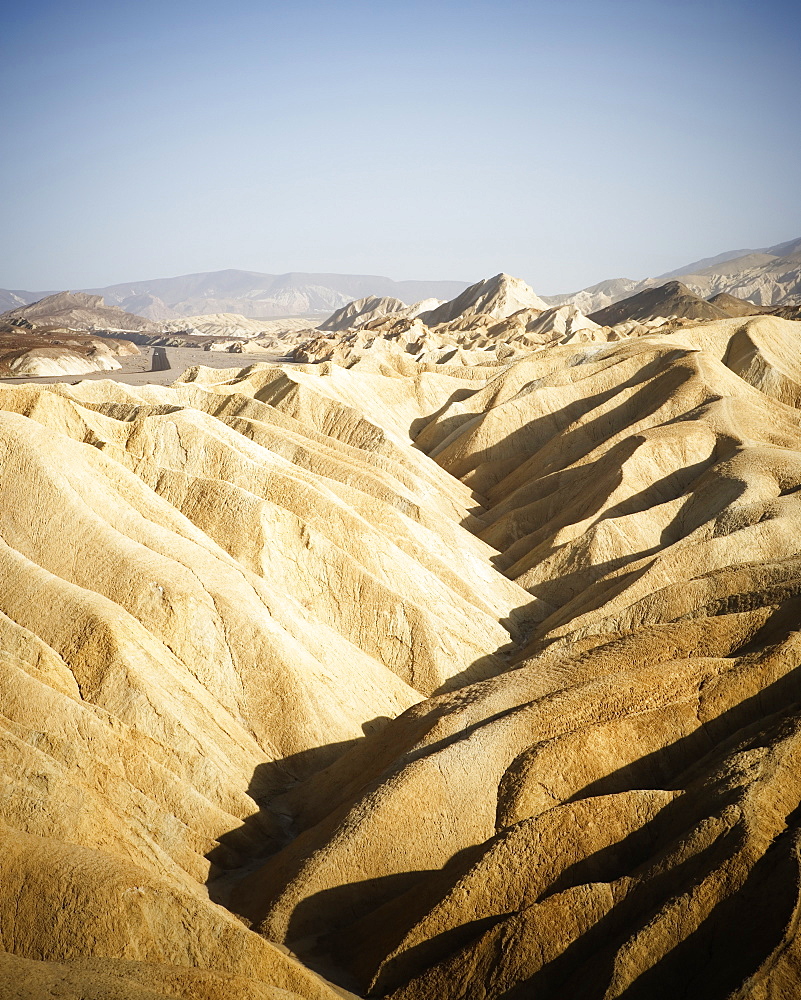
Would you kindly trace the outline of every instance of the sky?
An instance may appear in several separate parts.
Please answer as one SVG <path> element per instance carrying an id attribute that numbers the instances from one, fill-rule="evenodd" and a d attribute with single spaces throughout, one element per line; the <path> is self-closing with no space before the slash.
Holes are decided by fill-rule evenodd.
<path id="1" fill-rule="evenodd" d="M 801 20 L 795 4 L 780 2 L 625 0 L 386 2 L 115 0 L 5 4 L 0 42 L 0 287 L 30 290 L 77 288 L 228 268 L 280 273 L 298 271 L 383 274 L 396 279 L 477 279 L 503 271 L 522 277 L 543 295 L 569 291 L 614 276 L 642 278 L 724 250 L 765 247 L 801 235 Z"/>

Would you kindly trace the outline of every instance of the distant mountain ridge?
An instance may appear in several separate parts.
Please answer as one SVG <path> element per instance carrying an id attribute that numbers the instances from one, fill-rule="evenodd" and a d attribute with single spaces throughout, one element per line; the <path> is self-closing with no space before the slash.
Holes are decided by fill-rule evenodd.
<path id="1" fill-rule="evenodd" d="M 622 300 L 663 284 L 672 279 L 677 279 L 693 293 L 705 299 L 724 293 L 767 306 L 782 304 L 801 294 L 801 237 L 767 248 L 730 251 L 708 258 L 697 260 L 659 276 L 637 280 L 626 278 L 608 279 L 575 292 L 553 296 L 544 296 L 546 302 L 556 306 L 570 301 L 587 314 L 596 313 Z"/>
<path id="2" fill-rule="evenodd" d="M 278 275 L 230 269 L 84 289 L 80 291 L 101 295 L 108 306 L 116 306 L 155 321 L 174 319 L 184 316 L 233 312 L 251 318 L 327 315 L 356 299 L 372 296 L 393 297 L 409 305 L 424 299 L 435 298 L 440 300 L 453 298 L 468 286 L 468 282 L 415 280 L 397 281 L 384 276 L 294 272 Z M 55 293 L 48 291 L 0 290 L 0 312 L 24 306 Z"/>
<path id="3" fill-rule="evenodd" d="M 394 298 L 408 306 L 429 298 L 451 302 L 471 285 L 465 281 L 394 280 L 385 276 L 303 272 L 275 274 L 229 269 L 87 288 L 78 291 L 101 295 L 106 303 L 157 322 L 207 314 L 234 313 L 251 318 L 271 318 L 303 316 L 327 316 L 355 301 L 367 298 Z M 733 250 L 691 262 L 664 274 L 642 279 L 610 278 L 580 290 L 563 294 L 542 296 L 543 305 L 553 306 L 571 302 L 585 314 L 597 311 L 634 294 L 676 278 L 703 299 L 723 292 L 764 305 L 777 305 L 801 295 L 801 237 L 765 248 Z M 0 289 L 0 313 L 18 308 L 54 294 L 59 290 L 36 291 Z"/>

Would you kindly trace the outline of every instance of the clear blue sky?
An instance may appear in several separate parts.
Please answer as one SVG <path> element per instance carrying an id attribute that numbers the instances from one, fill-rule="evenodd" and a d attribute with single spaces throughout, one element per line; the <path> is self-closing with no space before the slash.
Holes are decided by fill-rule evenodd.
<path id="1" fill-rule="evenodd" d="M 801 21 L 796 4 L 673 0 L 526 2 L 262 2 L 29 0 L 5 7 L 0 42 L 0 113 L 2 117 L 0 286 L 33 290 L 82 287 L 229 267 L 274 272 L 301 270 L 472 280 L 504 270 L 524 278 L 546 295 L 614 276 L 644 277 L 728 249 L 769 245 L 801 235 Z"/>

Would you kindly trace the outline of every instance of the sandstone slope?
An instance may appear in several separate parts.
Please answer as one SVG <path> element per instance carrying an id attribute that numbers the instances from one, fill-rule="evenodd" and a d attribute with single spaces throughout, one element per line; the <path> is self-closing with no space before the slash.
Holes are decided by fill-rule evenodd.
<path id="1" fill-rule="evenodd" d="M 469 398 L 453 403 L 418 431 L 417 444 L 485 498 L 480 535 L 500 551 L 496 564 L 530 594 L 527 611 L 538 621 L 514 659 L 516 669 L 421 704 L 283 798 L 302 831 L 296 840 L 238 886 L 232 903 L 268 936 L 286 942 L 310 961 L 338 963 L 361 994 L 402 998 L 553 997 L 792 995 L 795 979 L 799 786 L 794 759 L 800 741 L 797 540 L 801 532 L 801 422 L 797 411 L 801 325 L 758 319 L 725 321 L 678 334 L 589 347 L 557 347 L 514 363 Z M 768 345 L 786 349 L 774 364 Z"/>
<path id="2" fill-rule="evenodd" d="M 446 401 L 466 383 L 455 377 L 388 378 L 255 367 L 241 372 L 194 370 L 172 388 L 129 389 L 111 382 L 0 389 L 3 450 L 0 603 L 2 711 L 2 948 L 21 959 L 56 964 L 30 971 L 31 983 L 94 984 L 86 960 L 120 960 L 97 975 L 143 980 L 154 992 L 165 965 L 186 970 L 175 996 L 200 996 L 193 970 L 208 970 L 207 996 L 230 996 L 234 975 L 244 977 L 254 997 L 279 988 L 304 997 L 331 996 L 324 983 L 208 899 L 223 872 L 274 849 L 291 836 L 291 818 L 268 804 L 276 792 L 330 762 L 349 745 L 432 692 L 505 670 L 511 631 L 522 636 L 519 588 L 493 570 L 490 548 L 460 525 L 472 522 L 472 492 L 410 446 L 408 425 Z M 387 389 L 365 413 L 357 404 L 380 383 Z"/>
<path id="3" fill-rule="evenodd" d="M 0 980 L 24 985 L 8 996 L 121 997 L 390 997 L 405 1000 L 541 997 L 784 997 L 798 992 L 801 714 L 799 614 L 801 607 L 801 322 L 760 316 L 719 320 L 624 340 L 581 322 L 517 358 L 453 347 L 416 354 L 388 345 L 335 364 L 190 370 L 171 386 L 130 388 L 107 382 L 0 389 L 4 502 L 0 507 L 2 862 Z"/>

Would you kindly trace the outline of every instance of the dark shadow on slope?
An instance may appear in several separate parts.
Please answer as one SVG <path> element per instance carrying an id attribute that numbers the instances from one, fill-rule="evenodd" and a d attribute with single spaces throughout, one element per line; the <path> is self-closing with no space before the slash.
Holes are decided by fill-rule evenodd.
<path id="1" fill-rule="evenodd" d="M 555 606 L 555 610 L 531 632 L 532 641 L 536 642 L 550 632 L 602 607 L 615 598 L 649 571 L 658 561 L 663 552 L 698 526 L 685 519 L 686 506 L 661 534 L 659 544 L 651 548 L 620 557 L 605 564 L 594 564 L 574 574 L 563 574 L 558 579 L 559 591 L 567 590 L 568 594 L 553 595 L 554 583 L 550 581 L 528 586 L 528 592 Z M 741 496 L 746 485 L 737 480 L 724 480 L 715 484 L 719 492 L 718 513 Z M 605 580 L 606 575 L 642 559 L 649 559 L 649 563 Z M 526 657 L 542 650 L 543 645 L 534 645 L 525 651 Z M 645 594 L 635 600 L 634 604 L 650 596 Z M 687 499 L 692 503 L 695 498 L 691 493 Z M 654 593 L 671 584 L 662 584 Z M 623 609 L 619 609 L 610 616 L 621 613 Z M 707 493 L 707 503 L 711 494 Z M 676 528 L 681 520 L 681 528 Z"/>
<path id="2" fill-rule="evenodd" d="M 597 610 L 627 590 L 651 569 L 666 543 L 663 531 L 659 545 L 624 554 L 604 562 L 597 562 L 526 587 L 527 591 L 535 600 L 516 609 L 512 616 L 500 622 L 513 638 L 513 642 L 495 651 L 506 662 L 486 666 L 482 673 L 480 661 L 443 684 L 434 694 L 445 693 L 498 673 L 515 665 L 522 655 L 528 657 L 542 650 L 548 644 L 543 639 L 548 633 L 574 619 Z M 669 484 L 678 489 L 682 483 L 693 483 L 708 470 L 714 458 L 675 471 L 605 512 L 596 525 L 609 518 L 641 512 L 653 504 L 664 501 L 658 494 Z M 553 534 L 572 521 L 589 517 L 599 510 L 618 483 L 619 477 L 617 482 L 591 499 L 576 516 L 559 517 L 555 526 L 551 521 L 531 537 L 541 539 L 539 550 L 526 555 L 526 562 L 541 563 L 562 547 L 552 543 Z M 746 487 L 737 480 L 726 480 L 719 490 L 719 507 L 723 509 L 737 499 Z M 627 440 L 614 447 L 615 465 L 637 449 Z M 491 559 L 501 570 L 507 558 L 506 554 L 500 554 Z M 628 565 L 648 559 L 646 563 L 623 572 Z M 511 577 L 518 566 L 507 567 L 507 575 Z M 541 601 L 551 608 L 544 616 Z"/>
<path id="3" fill-rule="evenodd" d="M 515 632 L 517 638 L 497 648 L 494 654 L 478 658 L 462 671 L 450 677 L 434 690 L 429 697 L 433 697 L 454 692 L 469 685 L 501 675 L 511 669 L 515 658 L 530 633 L 527 629 L 521 628 L 519 620 L 501 619 L 500 624 L 509 632 Z M 519 610 L 521 614 L 525 614 L 525 607 Z"/>
<path id="4" fill-rule="evenodd" d="M 294 952 L 305 960 L 319 945 L 318 937 L 307 936 L 306 924 L 309 917 L 313 919 L 320 910 L 336 909 L 337 919 L 327 927 L 326 935 L 335 934 L 387 900 L 404 894 L 411 888 L 418 885 L 421 879 L 433 873 L 425 870 L 412 870 L 378 877 L 335 886 L 319 892 L 301 901 L 293 912 L 287 932 L 287 942 Z"/>
<path id="5" fill-rule="evenodd" d="M 770 684 L 701 725 L 691 733 L 620 768 L 589 784 L 572 795 L 567 801 L 572 801 L 637 789 L 661 788 L 669 790 L 681 787 L 675 783 L 688 769 L 700 765 L 709 754 L 720 752 L 727 742 L 762 719 L 785 710 L 787 706 L 801 701 L 801 667 L 795 667 Z M 778 615 L 777 631 L 773 632 L 772 641 L 778 643 L 785 635 L 797 630 L 798 624 L 794 617 L 801 609 L 797 598 L 792 609 L 786 609 L 786 615 Z M 767 625 L 762 635 L 769 634 Z"/>
<path id="6" fill-rule="evenodd" d="M 498 467 L 491 483 L 483 483 L 481 491 L 493 505 L 503 485 L 503 495 L 512 494 L 517 487 L 506 482 L 512 475 L 525 477 L 530 470 L 532 478 L 565 469 L 586 454 L 627 427 L 657 413 L 697 373 L 695 369 L 679 362 L 687 351 L 671 351 L 652 360 L 625 382 L 591 396 L 581 398 L 552 413 L 531 420 L 487 448 L 472 453 L 469 464 L 441 462 L 439 455 L 435 460 L 459 479 L 467 477 L 483 464 L 493 463 Z M 618 405 L 571 429 L 572 425 L 587 414 L 608 402 L 625 390 L 641 386 Z M 515 457 L 501 460 L 492 457 L 501 447 L 504 452 Z M 654 427 L 668 420 L 656 420 Z M 536 463 L 538 467 L 536 471 L 530 468 Z"/>
<path id="7" fill-rule="evenodd" d="M 700 924 L 643 972 L 618 995 L 629 1000 L 673 1000 L 676 996 L 692 1000 L 725 1000 L 756 972 L 781 944 L 798 902 L 799 876 L 797 850 L 800 805 L 786 819 L 787 827 L 754 863 L 742 884 L 717 902 Z M 539 974 L 505 995 L 507 1000 L 517 1000 L 529 995 L 526 990 L 550 981 L 554 998 L 566 995 L 584 1000 L 601 1000 L 610 984 L 619 950 L 662 909 L 683 892 L 690 891 L 717 867 L 716 854 L 723 869 L 729 854 L 721 849 L 730 844 L 733 852 L 739 847 L 737 831 L 733 830 L 706 850 L 711 863 L 686 874 L 675 868 L 637 886 L 633 894 L 581 938 Z M 679 917 L 669 929 L 681 935 Z M 549 998 L 548 988 L 538 995 Z M 585 945 L 595 944 L 594 954 Z"/>
<path id="8" fill-rule="evenodd" d="M 421 890 L 425 882 L 442 873 L 438 871 L 416 871 L 367 881 L 356 886 L 335 886 L 303 901 L 298 907 L 290 923 L 290 935 L 301 935 L 307 910 L 312 913 L 316 906 L 333 906 L 343 913 L 342 927 L 348 927 L 353 920 L 362 919 L 370 912 L 369 905 L 366 912 L 359 914 L 358 898 L 370 897 L 371 901 L 380 900 L 385 902 L 371 902 L 370 906 L 384 905 L 401 896 Z M 261 795 L 263 811 L 270 813 L 270 796 L 288 788 L 292 781 L 303 780 L 295 776 L 287 783 L 285 779 L 288 768 L 307 775 L 324 767 L 333 759 L 354 746 L 357 741 L 349 741 L 343 744 L 307 752 L 313 756 L 294 761 L 295 768 L 290 766 L 293 760 L 289 758 L 274 765 L 262 765 L 269 770 L 277 767 L 276 772 L 260 774 L 258 782 L 251 783 L 251 793 L 258 802 Z M 284 840 L 277 834 L 269 851 L 261 855 L 262 859 L 292 840 L 291 817 L 278 817 L 279 834 L 283 826 Z M 318 942 L 308 942 L 301 936 L 297 940 L 312 956 Z M 476 678 L 471 676 L 452 679 L 451 685 L 455 688 Z M 465 731 L 443 742 L 449 742 L 467 737 Z M 434 747 L 427 747 L 420 755 L 434 752 Z M 322 751 L 327 751 L 329 756 L 317 757 Z M 272 824 L 277 818 L 272 814 L 269 818 Z M 510 647 L 503 647 L 503 652 L 508 652 Z M 263 789 L 268 788 L 266 800 Z M 252 861 L 255 855 L 250 855 Z"/>
<path id="9" fill-rule="evenodd" d="M 527 591 L 535 599 L 515 609 L 511 616 L 499 622 L 513 638 L 512 642 L 500 648 L 497 653 L 504 661 L 504 669 L 485 674 L 491 676 L 519 666 L 524 661 L 541 652 L 550 644 L 548 633 L 570 618 L 585 614 L 611 600 L 636 582 L 650 569 L 659 553 L 659 549 L 650 549 L 617 558 L 558 578 L 558 593 L 554 595 L 555 583 L 551 581 L 529 587 Z M 454 690 L 476 681 L 474 665 L 450 679 L 432 694 L 439 694 Z M 631 563 L 648 558 L 647 563 L 622 573 L 617 572 Z M 610 572 L 619 574 L 609 579 L 604 579 Z M 570 613 L 565 613 L 564 608 L 571 608 Z"/>
<path id="10" fill-rule="evenodd" d="M 551 643 L 547 633 L 571 621 L 577 616 L 587 614 L 603 606 L 635 583 L 649 570 L 653 563 L 653 559 L 644 565 L 619 574 L 611 579 L 598 581 L 564 605 L 559 607 L 533 630 L 528 643 L 513 660 L 513 665 L 517 665 L 523 661 L 544 651 Z M 641 553 L 637 558 L 647 558 L 651 553 Z"/>
<path id="11" fill-rule="evenodd" d="M 333 973 L 335 981 L 344 986 L 346 981 L 336 979 L 336 969 L 348 969 L 343 975 L 350 977 L 351 988 L 362 992 L 373 975 L 380 959 L 399 943 L 403 933 L 425 914 L 439 896 L 438 883 L 455 881 L 472 866 L 483 850 L 483 845 L 476 845 L 455 853 L 442 868 L 417 871 L 365 880 L 321 892 L 300 902 L 293 913 L 287 933 L 287 942 L 294 952 L 318 972 Z M 338 920 L 326 928 L 325 933 L 314 938 L 304 938 L 304 925 L 308 917 L 314 918 L 321 907 L 327 908 L 332 902 L 337 906 Z M 385 940 L 381 955 L 365 956 L 363 945 L 365 935 L 373 936 L 378 927 Z"/>
<path id="12" fill-rule="evenodd" d="M 801 665 L 743 701 L 674 742 L 608 774 L 578 791 L 565 801 L 572 802 L 629 791 L 658 789 L 678 791 L 690 785 L 700 774 L 740 743 L 759 747 L 764 727 L 792 713 L 801 702 Z M 620 841 L 582 859 L 564 869 L 539 899 L 544 899 L 578 885 L 594 882 L 612 882 L 628 874 L 668 841 L 678 836 L 688 823 L 686 798 L 679 798 L 667 804 L 655 817 Z M 702 802 L 697 820 L 707 813 L 706 803 Z M 775 639 L 780 639 L 782 634 L 774 634 Z"/>
<path id="13" fill-rule="evenodd" d="M 637 789 L 680 789 L 741 744 L 759 746 L 763 744 L 765 724 L 774 726 L 797 710 L 801 693 L 801 666 L 685 737 L 584 788 L 566 802 Z M 610 884 L 652 864 L 670 846 L 710 814 L 711 805 L 701 793 L 690 800 L 684 795 L 667 804 L 656 816 L 624 837 L 567 867 L 538 898 L 537 903 L 581 885 L 596 883 Z M 686 866 L 649 878 L 596 925 L 586 931 L 534 976 L 539 995 L 549 996 L 549 988 L 557 998 L 565 977 L 572 975 L 577 959 L 590 961 L 598 950 L 605 954 L 613 934 L 621 935 L 617 948 L 633 929 L 647 922 L 653 909 L 669 899 L 680 889 L 679 871 L 692 875 L 689 886 L 724 861 L 728 854 L 719 844 L 702 853 L 711 863 L 689 860 Z M 448 957 L 450 944 L 460 949 L 510 914 L 502 914 L 447 932 L 408 950 L 389 963 L 381 977 L 382 988 L 393 989 L 432 965 Z M 738 795 L 736 789 L 719 797 L 712 811 L 719 812 Z M 772 636 L 778 641 L 786 628 L 782 622 Z M 415 917 L 407 924 L 409 929 L 419 917 Z M 488 845 L 480 845 L 479 857 Z M 594 966 L 593 977 L 601 975 Z"/>
<path id="14" fill-rule="evenodd" d="M 589 925 L 560 952 L 540 967 L 536 972 L 502 994 L 505 1000 L 561 1000 L 568 997 L 572 1000 L 601 1000 L 609 984 L 603 977 L 605 970 L 594 968 L 589 991 L 572 991 L 566 987 L 577 970 L 581 974 L 586 963 L 592 961 L 599 953 L 605 957 L 611 942 L 623 937 L 663 900 L 671 897 L 679 885 L 694 883 L 716 868 L 728 854 L 728 845 L 737 835 L 730 833 L 692 856 L 636 888 L 595 923 Z M 467 966 L 471 965 L 470 952 L 493 952 L 502 966 L 507 955 L 516 964 L 513 952 L 514 931 L 506 932 L 503 924 L 508 920 L 517 921 L 530 914 L 533 920 L 540 914 L 536 903 L 519 911 L 494 915 L 454 928 L 410 948 L 389 962 L 380 975 L 374 995 L 380 996 L 400 987 L 440 962 L 459 962 L 459 951 L 464 955 Z M 548 939 L 538 942 L 538 950 L 547 954 Z M 520 956 L 519 965 L 526 968 L 526 956 Z M 477 992 L 484 985 L 476 981 Z"/>
<path id="15" fill-rule="evenodd" d="M 752 975 L 781 943 L 798 901 L 798 858 L 793 856 L 793 841 L 797 840 L 798 808 L 787 820 L 789 829 L 779 836 L 752 868 L 744 884 L 732 894 L 718 903 L 698 928 L 618 995 L 623 1000 L 673 1000 L 678 996 L 691 1000 L 725 1000 Z"/>
<path id="16" fill-rule="evenodd" d="M 568 996 L 573 1000 L 602 1000 L 608 989 L 614 960 L 620 946 L 641 927 L 667 901 L 689 886 L 696 885 L 722 864 L 736 846 L 738 835 L 735 830 L 730 832 L 673 867 L 639 884 L 595 923 L 589 923 L 560 951 L 530 976 L 502 994 L 503 1000 L 529 1000 L 532 996 L 542 1000 L 559 1000 Z M 528 910 L 532 917 L 538 911 L 533 907 Z"/>
<path id="17" fill-rule="evenodd" d="M 696 772 L 714 766 L 715 760 L 742 742 L 750 740 L 759 746 L 766 720 L 781 718 L 784 713 L 796 710 L 801 693 L 801 668 L 795 668 L 745 701 L 733 707 L 694 732 L 589 786 L 574 795 L 572 800 L 640 788 L 682 788 L 682 772 L 690 768 Z M 683 797 L 667 805 L 654 820 L 635 830 L 621 842 L 611 845 L 565 869 L 542 896 L 542 900 L 576 886 L 589 883 L 612 883 L 644 865 L 671 842 L 693 827 L 708 814 L 708 803 L 700 796 L 693 815 L 688 816 L 688 801 Z M 615 916 L 604 921 L 601 931 L 589 931 L 589 946 L 605 947 L 615 926 L 625 935 L 636 923 L 635 917 L 647 920 L 654 882 L 650 879 Z M 449 937 L 426 942 L 415 949 L 418 958 L 402 957 L 392 963 L 385 974 L 393 989 L 399 982 L 395 977 L 399 968 L 410 969 L 419 961 L 421 969 L 447 956 L 448 943 L 462 947 L 461 933 L 467 939 L 471 933 L 455 929 Z M 779 609 L 762 630 L 763 638 L 777 644 L 795 628 L 799 602 L 795 599 L 793 608 Z M 548 982 L 561 983 L 561 969 L 570 975 L 576 955 L 575 949 L 562 965 L 561 956 L 553 961 L 557 964 L 543 975 Z M 677 887 L 670 879 L 659 876 L 668 898 Z M 493 917 L 488 923 L 474 926 L 475 934 L 481 933 L 503 917 Z M 576 949 L 586 947 L 575 942 Z"/>
<path id="18" fill-rule="evenodd" d="M 623 481 L 622 464 L 635 453 L 645 438 L 635 435 L 614 446 L 600 459 L 576 469 L 571 469 L 545 477 L 540 481 L 546 489 L 534 501 L 512 508 L 490 524 L 480 537 L 501 550 L 501 554 L 493 559 L 494 563 L 512 578 L 546 559 L 562 546 L 553 544 L 552 539 L 562 529 L 575 522 L 595 518 L 594 524 L 644 511 L 681 497 L 691 498 L 698 481 L 717 461 L 714 456 L 691 465 L 683 466 L 603 511 L 604 504 Z M 732 491 L 725 503 L 732 503 L 742 492 L 745 485 L 738 483 L 738 491 Z M 507 538 L 499 537 L 506 521 L 511 525 Z M 669 544 L 663 531 L 660 545 Z M 553 480 L 555 488 L 549 491 L 549 480 Z"/>
<path id="19" fill-rule="evenodd" d="M 439 408 L 427 416 L 418 418 L 412 421 L 409 427 L 409 435 L 412 440 L 416 439 L 423 430 L 431 423 L 440 419 L 442 415 L 453 403 L 463 401 L 474 395 L 484 387 L 478 381 L 475 388 L 465 387 L 457 389 Z M 462 420 L 472 419 L 473 414 L 459 414 Z"/>
<path id="20" fill-rule="evenodd" d="M 635 453 L 644 439 L 637 434 L 614 445 L 603 456 L 581 467 L 555 471 L 531 480 L 495 506 L 502 508 L 500 515 L 494 508 L 485 515 L 488 525 L 480 536 L 500 552 L 492 561 L 499 569 L 506 570 L 516 558 L 510 551 L 516 546 L 525 545 L 528 550 L 535 548 L 569 524 L 592 517 L 600 512 L 611 494 L 622 484 L 622 464 Z M 530 496 L 534 486 L 537 494 L 531 501 L 525 497 L 519 507 L 515 500 L 516 495 L 524 492 Z M 529 525 L 536 525 L 530 531 Z M 500 537 L 502 531 L 507 537 Z"/>
<path id="21" fill-rule="evenodd" d="M 301 901 L 293 912 L 285 940 L 286 945 L 308 968 L 341 987 L 360 994 L 362 990 L 361 984 L 343 962 L 339 949 L 330 947 L 328 938 L 349 927 L 357 918 L 365 900 L 382 899 L 402 895 L 418 884 L 420 879 L 430 873 L 423 871 L 410 871 L 337 886 L 323 891 Z M 307 934 L 304 927 L 307 917 L 314 918 L 320 911 L 334 907 L 338 916 L 327 925 L 325 936 Z"/>
<path id="22" fill-rule="evenodd" d="M 416 975 L 434 966 L 461 951 L 468 951 L 485 934 L 511 915 L 505 913 L 475 919 L 463 924 L 452 928 L 407 949 L 388 961 L 381 969 L 374 986 L 365 993 L 369 997 L 382 997 L 405 985 Z M 358 984 L 362 990 L 369 984 L 365 981 Z M 413 974 L 409 975 L 409 970 L 415 970 Z"/>
<path id="23" fill-rule="evenodd" d="M 661 352 L 637 370 L 625 383 L 572 402 L 557 411 L 529 422 L 476 457 L 490 459 L 494 451 L 529 453 L 522 465 L 517 457 L 510 470 L 489 488 L 490 502 L 504 485 L 512 490 L 497 503 L 510 523 L 499 538 L 499 520 L 491 510 L 481 518 L 488 526 L 468 525 L 490 544 L 506 550 L 492 560 L 511 579 L 558 551 L 552 540 L 560 529 L 579 520 L 594 518 L 622 482 L 622 466 L 644 441 L 642 434 L 633 434 L 614 444 L 608 453 L 580 469 L 569 469 L 571 463 L 632 423 L 644 420 L 681 392 L 685 384 L 698 375 L 693 352 L 681 349 Z M 591 613 L 623 592 L 648 571 L 652 562 L 608 581 L 602 577 L 618 572 L 630 563 L 652 556 L 696 528 L 691 510 L 685 505 L 653 547 L 561 576 L 557 587 L 551 579 L 526 589 L 553 609 L 544 609 L 535 601 L 518 609 L 513 618 L 503 623 L 510 632 L 513 621 L 522 623 L 521 633 L 515 636 L 519 648 L 502 650 L 512 667 L 528 641 L 536 645 L 526 649 L 526 656 L 545 648 L 539 639 L 575 617 Z M 686 493 L 689 508 L 693 507 L 692 485 L 721 458 L 718 445 L 710 457 L 676 469 L 605 511 L 599 521 L 635 514 Z M 716 486 L 718 509 L 723 510 L 741 495 L 745 485 L 733 480 Z M 570 430 L 571 424 L 629 387 L 636 391 L 620 404 Z M 439 688 L 438 694 L 479 679 L 473 667 Z M 692 399 L 686 413 L 653 422 L 653 427 L 674 423 L 699 410 Z M 532 495 L 529 483 L 522 481 L 527 469 L 538 483 L 533 502 L 525 502 L 526 493 Z M 515 493 L 521 493 L 522 508 L 513 507 Z M 548 479 L 554 480 L 555 492 L 548 489 Z M 558 505 L 558 495 L 564 496 L 564 503 Z M 535 525 L 531 534 L 521 533 Z"/>
<path id="24" fill-rule="evenodd" d="M 483 851 L 485 845 L 476 845 L 457 855 L 444 869 L 409 872 L 333 887 L 302 901 L 291 918 L 287 941 L 313 968 L 347 988 L 353 988 L 349 973 L 336 970 L 337 956 L 347 957 L 347 940 L 355 922 L 381 919 L 391 910 L 402 914 L 397 927 L 405 933 L 435 901 L 449 865 L 454 879 Z M 722 742 L 744 738 L 743 729 L 770 712 L 785 709 L 801 697 L 801 668 L 797 668 L 691 734 L 579 790 L 572 799 L 638 788 L 676 788 L 677 775 L 689 767 L 701 767 L 705 755 L 723 753 Z M 611 940 L 628 935 L 660 900 L 668 899 L 677 886 L 677 869 L 651 880 L 541 970 L 535 978 L 538 995 L 548 996 L 548 990 L 557 989 L 581 962 L 593 960 L 596 953 L 607 955 Z M 621 842 L 567 868 L 542 898 L 590 881 L 611 881 L 625 874 L 657 848 L 656 823 Z M 270 816 L 270 798 L 355 746 L 359 741 L 348 742 L 310 751 L 256 769 L 250 792 Z M 455 930 L 447 938 L 420 946 L 420 962 L 437 961 L 498 921 Z M 236 872 L 226 871 L 228 881 L 247 875 L 294 836 L 291 816 L 286 816 L 283 829 L 284 840 L 262 841 L 261 850 L 240 858 L 243 863 Z M 778 609 L 763 629 L 763 639 L 778 642 L 793 629 L 798 601 L 792 609 Z M 404 766 L 466 737 L 492 720 L 484 719 L 442 740 L 403 756 Z M 337 910 L 337 919 L 328 924 L 323 938 L 312 938 L 304 933 L 304 924 L 319 908 Z M 663 834 L 670 833 L 671 803 L 662 813 Z M 214 881 L 209 885 L 213 900 L 226 904 L 227 891 L 213 892 Z M 686 869 L 697 881 L 699 860 L 690 860 Z M 226 889 L 225 879 L 217 879 L 219 889 Z M 518 710 L 516 705 L 496 717 Z"/>
<path id="25" fill-rule="evenodd" d="M 738 749 L 758 748 L 765 744 L 765 729 L 775 730 L 801 706 L 801 666 L 797 666 L 771 684 L 702 725 L 691 733 L 584 787 L 565 801 L 572 802 L 629 791 L 659 789 L 679 791 L 690 786 L 728 754 Z M 579 885 L 594 882 L 611 882 L 628 874 L 656 850 L 680 835 L 682 829 L 697 822 L 708 813 L 708 803 L 700 799 L 696 818 L 687 817 L 688 804 L 684 796 L 667 804 L 652 820 L 635 830 L 621 841 L 584 858 L 565 869 L 541 896 L 540 900 Z M 727 803 L 725 796 L 715 805 L 716 810 Z M 733 793 L 734 799 L 739 793 L 735 787 Z"/>
<path id="26" fill-rule="evenodd" d="M 205 856 L 212 863 L 207 884 L 211 900 L 227 906 L 232 886 L 293 840 L 296 835 L 292 817 L 276 803 L 281 795 L 312 775 L 324 769 L 360 742 L 363 737 L 321 746 L 290 755 L 277 761 L 260 764 L 256 768 L 246 791 L 258 807 L 258 811 L 243 820 L 242 826 L 218 837 L 215 846 Z M 366 736 L 383 728 L 390 720 L 385 717 L 379 717 L 362 726 Z"/>
<path id="27" fill-rule="evenodd" d="M 567 948 L 518 986 L 503 994 L 506 1000 L 521 1000 L 533 995 L 549 1000 L 564 996 L 600 1000 L 607 992 L 619 950 L 679 895 L 692 892 L 716 868 L 724 872 L 731 856 L 742 848 L 742 835 L 735 826 L 700 852 L 668 870 L 659 869 L 670 845 L 689 832 L 711 811 L 718 812 L 737 797 L 737 788 L 721 794 L 711 810 L 705 798 L 703 783 L 700 779 L 689 804 L 684 796 L 672 802 L 649 824 L 655 834 L 653 848 L 633 869 L 625 863 L 638 860 L 619 853 L 625 842 L 583 860 L 564 872 L 541 900 L 590 881 L 609 883 L 628 875 L 640 879 L 611 911 L 572 941 Z M 798 858 L 782 856 L 778 872 L 776 846 L 789 842 L 786 830 L 753 866 L 743 885 L 717 904 L 700 925 L 629 986 L 621 996 L 645 1000 L 680 996 L 700 1000 L 723 1000 L 759 967 L 780 941 L 798 898 Z M 778 714 L 756 722 L 711 751 L 712 765 L 742 741 L 745 747 L 764 744 L 764 726 L 777 725 L 798 712 L 797 701 Z M 788 825 L 797 826 L 801 805 L 787 819 Z M 703 761 L 691 770 L 702 780 Z M 640 852 L 648 846 L 641 841 Z M 794 680 L 798 688 L 798 668 Z M 733 957 L 732 942 L 738 953 Z"/>
<path id="28" fill-rule="evenodd" d="M 365 984 L 353 973 L 346 949 L 351 954 L 359 948 L 359 939 L 353 937 L 352 927 L 366 901 L 403 897 L 407 892 L 414 898 L 414 891 L 425 877 L 435 873 L 427 871 L 409 871 L 403 873 L 375 878 L 334 887 L 302 900 L 293 912 L 287 932 L 285 944 L 306 966 L 341 987 L 362 995 Z M 308 914 L 313 918 L 320 910 L 334 907 L 338 916 L 327 925 L 324 935 L 307 935 L 303 928 Z"/>

